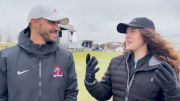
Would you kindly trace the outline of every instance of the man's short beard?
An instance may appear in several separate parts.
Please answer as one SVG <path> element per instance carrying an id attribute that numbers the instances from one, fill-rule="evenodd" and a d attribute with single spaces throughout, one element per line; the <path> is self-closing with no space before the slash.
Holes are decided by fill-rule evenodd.
<path id="1" fill-rule="evenodd" d="M 58 40 L 54 40 L 50 39 L 50 32 L 46 33 L 39 33 L 41 37 L 45 40 L 46 43 L 50 43 L 55 42 Z"/>

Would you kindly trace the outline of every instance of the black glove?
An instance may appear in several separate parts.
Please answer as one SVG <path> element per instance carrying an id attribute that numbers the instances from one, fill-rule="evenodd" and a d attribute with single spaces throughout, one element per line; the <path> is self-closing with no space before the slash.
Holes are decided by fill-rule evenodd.
<path id="1" fill-rule="evenodd" d="M 160 69 L 159 67 L 155 72 L 155 73 L 157 77 L 157 79 L 154 79 L 154 83 L 158 85 L 164 92 L 166 95 L 170 95 L 171 96 L 179 94 L 180 92 L 179 82 L 176 75 L 177 75 L 175 71 L 168 63 L 164 62 L 163 61 L 160 65 Z"/>
<path id="2" fill-rule="evenodd" d="M 95 73 L 99 71 L 99 68 L 95 68 L 98 63 L 97 59 L 95 59 L 97 58 L 93 56 L 91 59 L 89 52 L 86 57 L 86 71 L 85 78 L 86 82 L 91 83 L 93 83 L 94 82 L 96 78 L 95 77 Z"/>

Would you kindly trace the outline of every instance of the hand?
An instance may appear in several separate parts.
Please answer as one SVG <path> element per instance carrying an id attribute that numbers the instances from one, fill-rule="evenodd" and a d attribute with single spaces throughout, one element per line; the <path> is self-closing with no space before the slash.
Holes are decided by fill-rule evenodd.
<path id="1" fill-rule="evenodd" d="M 85 78 L 86 82 L 91 83 L 93 83 L 94 82 L 96 78 L 95 77 L 95 73 L 99 71 L 99 68 L 95 68 L 98 63 L 97 59 L 95 59 L 97 58 L 93 56 L 91 59 L 91 57 L 89 53 L 88 53 L 86 57 L 86 71 Z"/>
<path id="2" fill-rule="evenodd" d="M 167 95 L 176 95 L 174 94 L 179 93 L 179 90 L 177 89 L 180 89 L 179 87 L 179 83 L 177 78 L 175 70 L 167 63 L 166 62 L 162 62 L 160 65 L 160 68 L 155 71 L 155 75 L 156 74 L 158 79 L 154 79 L 154 83 L 158 85 L 162 90 L 163 88 L 164 93 Z"/>

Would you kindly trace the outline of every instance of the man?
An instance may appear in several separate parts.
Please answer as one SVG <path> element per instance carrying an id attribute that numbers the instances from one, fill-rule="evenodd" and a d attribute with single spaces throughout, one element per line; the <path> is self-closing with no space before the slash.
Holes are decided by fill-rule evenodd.
<path id="1" fill-rule="evenodd" d="M 76 75 L 74 61 L 71 53 L 59 47 L 58 36 L 57 34 L 60 29 L 58 25 L 59 24 L 67 25 L 69 21 L 68 17 L 61 19 L 58 14 L 57 10 L 50 7 L 39 5 L 33 8 L 30 12 L 28 18 L 28 26 L 26 29 L 22 30 L 19 36 L 18 43 L 16 46 L 0 51 L 0 101 L 76 101 L 78 92 L 77 85 L 77 77 Z"/>

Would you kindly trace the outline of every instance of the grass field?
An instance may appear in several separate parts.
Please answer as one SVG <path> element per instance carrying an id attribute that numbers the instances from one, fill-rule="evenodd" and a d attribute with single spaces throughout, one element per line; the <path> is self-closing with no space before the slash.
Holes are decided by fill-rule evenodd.
<path id="1" fill-rule="evenodd" d="M 93 56 L 97 56 L 95 57 L 97 58 L 99 62 L 98 67 L 100 67 L 100 69 L 96 76 L 97 76 L 97 79 L 100 80 L 104 74 L 107 69 L 109 63 L 112 58 L 120 54 L 121 53 L 115 52 L 94 52 L 90 51 L 92 52 L 73 52 L 73 56 L 74 58 L 75 64 L 78 80 L 78 86 L 79 90 L 78 97 L 78 101 L 97 101 L 92 97 L 91 96 L 86 89 L 84 85 L 84 81 L 85 73 L 86 65 L 85 60 L 87 53 L 89 53 Z M 1 44 L 0 45 L 0 50 L 6 48 L 10 46 L 11 46 L 13 45 Z"/>
<path id="2" fill-rule="evenodd" d="M 75 62 L 76 69 L 78 78 L 78 84 L 79 88 L 78 101 L 97 101 L 89 94 L 84 85 L 85 69 L 86 66 L 85 63 L 86 54 L 89 53 L 93 56 L 96 56 L 97 60 L 98 58 L 99 63 L 97 67 L 100 67 L 100 70 L 95 74 L 97 74 L 96 76 L 98 80 L 100 80 L 106 71 L 109 63 L 112 58 L 121 54 L 117 52 L 74 52 L 73 54 Z M 178 51 L 180 57 L 180 50 L 179 52 Z M 111 101 L 112 101 L 112 99 L 108 100 Z"/>
<path id="3" fill-rule="evenodd" d="M 86 66 L 85 62 L 86 54 L 89 53 L 93 56 L 97 56 L 95 57 L 97 58 L 99 62 L 98 67 L 100 67 L 100 70 L 95 74 L 97 74 L 96 76 L 98 80 L 100 80 L 104 74 L 107 69 L 109 63 L 112 58 L 118 55 L 120 55 L 120 53 L 116 52 L 74 52 L 73 54 L 75 62 L 76 69 L 78 78 L 78 84 L 79 88 L 78 101 L 97 101 L 92 97 L 91 96 L 86 89 L 84 85 L 84 81 L 85 73 Z"/>
<path id="4" fill-rule="evenodd" d="M 99 62 L 98 67 L 100 67 L 99 73 L 98 71 L 96 74 L 96 76 L 98 80 L 100 80 L 106 71 L 109 63 L 112 58 L 121 54 L 118 52 L 95 52 L 89 51 L 91 52 L 73 52 L 74 60 L 75 60 L 76 72 L 77 70 L 78 84 L 79 92 L 78 97 L 78 101 L 97 101 L 89 94 L 84 85 L 84 81 L 85 73 L 86 66 L 85 62 L 86 54 L 89 53 L 92 55 L 90 56 L 96 56 L 96 58 L 97 58 Z M 0 51 L 2 48 L 6 48 L 6 45 L 1 45 L 0 43 Z M 180 50 L 179 52 L 178 51 L 180 57 Z M 113 99 L 109 100 L 109 101 L 113 101 L 111 100 Z"/>
<path id="5" fill-rule="evenodd" d="M 16 44 L 12 44 L 2 43 L 0 45 L 0 50 L 11 46 L 14 46 Z"/>

